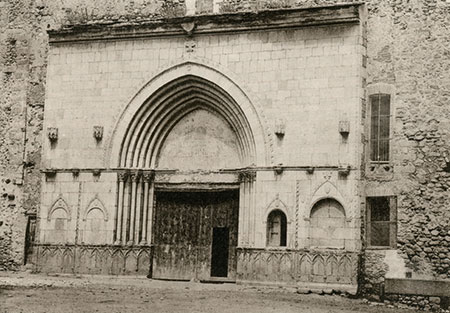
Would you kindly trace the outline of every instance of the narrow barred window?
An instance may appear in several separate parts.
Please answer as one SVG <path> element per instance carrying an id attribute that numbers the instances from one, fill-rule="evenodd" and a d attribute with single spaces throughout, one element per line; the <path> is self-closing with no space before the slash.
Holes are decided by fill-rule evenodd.
<path id="1" fill-rule="evenodd" d="M 374 162 L 389 162 L 390 138 L 390 94 L 376 94 L 370 96 L 371 114 L 370 139 L 370 160 Z"/>

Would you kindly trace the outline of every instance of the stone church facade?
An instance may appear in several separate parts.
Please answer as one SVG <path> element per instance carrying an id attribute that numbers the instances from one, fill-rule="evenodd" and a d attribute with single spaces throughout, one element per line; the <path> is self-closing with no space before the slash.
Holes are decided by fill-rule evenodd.
<path id="1" fill-rule="evenodd" d="M 251 1 L 182 1 L 172 7 L 155 3 L 166 16 L 132 20 L 122 17 L 104 21 L 70 11 L 64 17 L 76 25 L 55 27 L 58 9 L 44 5 L 40 10 L 53 10 L 41 23 L 49 23 L 48 43 L 39 43 L 40 35 L 28 41 L 47 48 L 29 64 L 47 59 L 41 70 L 24 66 L 26 36 L 10 30 L 4 60 L 4 90 L 11 90 L 23 72 L 37 73 L 29 80 L 33 91 L 16 98 L 23 99 L 40 93 L 42 105 L 25 104 L 27 120 L 22 177 L 4 180 L 4 208 L 1 216 L 21 235 L 7 244 L 0 240 L 0 249 L 21 251 L 6 260 L 22 259 L 39 272 L 149 276 L 156 279 L 190 280 L 272 284 L 383 295 L 387 293 L 441 297 L 445 307 L 450 265 L 448 248 L 450 243 L 447 191 L 448 169 L 446 89 L 440 84 L 447 79 L 446 68 L 444 26 L 426 19 L 431 16 L 445 17 L 445 2 L 409 5 L 322 1 L 319 5 L 284 3 L 262 5 Z M 26 219 L 17 211 L 13 193 L 24 186 L 22 200 Z M 421 17 L 422 25 L 411 22 Z M 18 20 L 10 18 L 8 26 Z"/>
<path id="2" fill-rule="evenodd" d="M 119 25 L 101 30 L 87 27 L 51 32 L 44 123 L 47 134 L 43 149 L 45 169 L 43 175 L 37 265 L 40 271 L 65 271 L 81 273 L 138 274 L 165 279 L 225 280 L 291 284 L 324 283 L 355 289 L 361 240 L 360 193 L 363 122 L 361 99 L 364 94 L 364 8 L 358 4 L 332 7 L 230 15 L 224 24 L 222 16 L 190 17 L 140 25 L 130 30 Z"/>

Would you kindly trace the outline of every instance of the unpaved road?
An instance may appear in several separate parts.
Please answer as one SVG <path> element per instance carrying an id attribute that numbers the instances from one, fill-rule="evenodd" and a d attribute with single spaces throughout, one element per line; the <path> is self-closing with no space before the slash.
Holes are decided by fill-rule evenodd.
<path id="1" fill-rule="evenodd" d="M 133 312 L 186 312 L 190 313 L 223 312 L 264 313 L 268 312 L 299 313 L 337 313 L 358 312 L 362 313 L 383 312 L 410 313 L 419 311 L 367 304 L 360 300 L 354 300 L 335 295 L 325 296 L 311 294 L 307 295 L 298 294 L 292 291 L 279 288 L 252 287 L 229 284 L 205 284 L 185 282 L 175 282 L 155 281 L 144 279 L 89 277 L 78 278 L 72 277 L 53 277 L 30 275 L 10 275 L 6 277 L 0 275 L 0 313 L 27 312 L 31 313 L 90 312 L 112 313 Z"/>

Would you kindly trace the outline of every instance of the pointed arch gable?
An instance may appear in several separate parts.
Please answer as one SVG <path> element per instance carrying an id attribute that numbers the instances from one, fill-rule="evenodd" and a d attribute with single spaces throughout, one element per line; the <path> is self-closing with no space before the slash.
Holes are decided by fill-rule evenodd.
<path id="1" fill-rule="evenodd" d="M 289 209 L 287 205 L 280 199 L 279 194 L 277 194 L 274 200 L 272 200 L 265 210 L 264 221 L 265 224 L 271 212 L 278 210 L 284 213 L 287 219 L 287 222 L 290 223 L 291 219 Z"/>
<path id="2" fill-rule="evenodd" d="M 214 111 L 226 119 L 232 129 L 237 133 L 246 158 L 246 166 L 251 164 L 266 165 L 273 163 L 273 155 L 268 144 L 272 139 L 263 120 L 259 111 L 243 90 L 227 76 L 210 66 L 191 61 L 185 61 L 162 71 L 152 79 L 135 95 L 122 112 L 113 131 L 106 157 L 109 161 L 109 167 L 134 167 L 149 168 L 154 166 L 157 151 L 161 146 L 161 138 L 164 138 L 173 126 L 173 121 L 179 118 L 180 114 L 189 109 L 189 100 L 196 99 L 199 105 Z M 150 160 L 146 158 L 150 155 Z"/>
<path id="3" fill-rule="evenodd" d="M 63 198 L 64 197 L 60 196 L 55 201 L 48 212 L 47 217 L 47 221 L 51 221 L 50 220 L 54 212 L 59 209 L 63 210 L 66 214 L 67 220 L 71 220 L 71 211 L 67 203 Z"/>
<path id="4" fill-rule="evenodd" d="M 331 199 L 337 201 L 341 205 L 344 210 L 345 217 L 348 213 L 346 208 L 347 204 L 344 198 L 335 185 L 329 181 L 326 181 L 317 188 L 310 200 L 307 218 L 309 218 L 314 207 L 319 201 L 326 199 Z"/>
<path id="5" fill-rule="evenodd" d="M 86 208 L 84 213 L 83 216 L 83 221 L 86 221 L 88 215 L 91 211 L 95 209 L 99 209 L 103 214 L 104 221 L 108 221 L 108 215 L 107 210 L 106 210 L 104 205 L 101 200 L 96 197 L 89 203 L 89 204 Z"/>

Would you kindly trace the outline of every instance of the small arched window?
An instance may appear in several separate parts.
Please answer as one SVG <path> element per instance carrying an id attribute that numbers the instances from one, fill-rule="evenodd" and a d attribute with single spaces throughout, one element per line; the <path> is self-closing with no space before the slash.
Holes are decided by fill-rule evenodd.
<path id="1" fill-rule="evenodd" d="M 281 247 L 286 246 L 287 238 L 287 219 L 285 214 L 280 210 L 274 210 L 269 214 L 267 222 L 267 246 L 276 247 Z"/>

